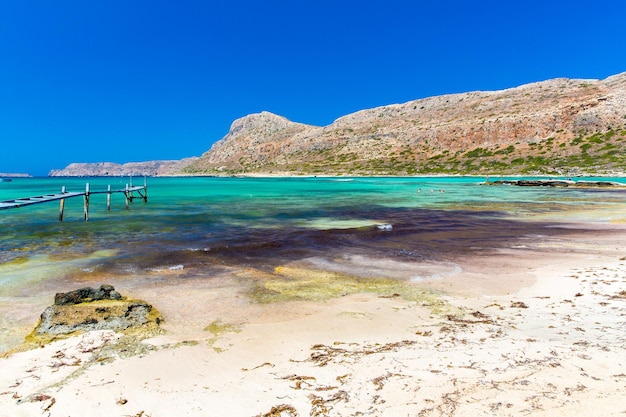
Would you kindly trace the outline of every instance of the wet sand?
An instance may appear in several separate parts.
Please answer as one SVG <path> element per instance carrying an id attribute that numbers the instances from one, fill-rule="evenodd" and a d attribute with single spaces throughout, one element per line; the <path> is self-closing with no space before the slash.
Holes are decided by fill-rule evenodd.
<path id="1" fill-rule="evenodd" d="M 271 274 L 270 261 L 250 262 L 245 268 L 226 265 L 213 271 L 211 281 L 177 269 L 155 272 L 161 279 L 110 281 L 123 294 L 150 301 L 165 316 L 164 335 L 144 341 L 135 352 L 108 350 L 119 336 L 108 331 L 94 332 L 0 359 L 0 413 L 13 416 L 247 416 L 383 416 L 416 415 L 422 416 L 531 415 L 535 416 L 622 415 L 626 412 L 626 266 L 626 225 L 590 224 L 538 236 L 528 235 L 504 245 L 495 241 L 490 249 L 468 250 L 440 260 L 446 273 L 410 281 L 417 268 L 401 258 L 386 260 L 360 253 L 337 253 L 336 257 L 288 259 L 280 266 L 289 273 L 325 266 L 335 272 L 362 271 L 369 262 L 377 273 L 395 269 L 410 284 L 429 291 L 430 297 L 409 301 L 394 293 L 357 292 L 321 301 L 253 302 L 249 296 L 255 277 Z"/>

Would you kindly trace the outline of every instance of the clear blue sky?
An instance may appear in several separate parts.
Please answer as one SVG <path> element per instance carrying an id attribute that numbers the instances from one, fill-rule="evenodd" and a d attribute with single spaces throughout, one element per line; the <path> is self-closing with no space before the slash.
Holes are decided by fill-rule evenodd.
<path id="1" fill-rule="evenodd" d="M 0 172 L 27 172 L 38 176 L 73 162 L 123 162 L 159 159 L 175 159 L 202 154 L 227 133 L 232 120 L 264 109 L 305 124 L 326 125 L 341 116 L 357 110 L 449 93 L 506 88 L 557 77 L 601 79 L 626 70 L 625 3 L 617 0 L 573 1 L 425 1 L 257 0 L 253 1 L 177 0 L 0 0 Z"/>

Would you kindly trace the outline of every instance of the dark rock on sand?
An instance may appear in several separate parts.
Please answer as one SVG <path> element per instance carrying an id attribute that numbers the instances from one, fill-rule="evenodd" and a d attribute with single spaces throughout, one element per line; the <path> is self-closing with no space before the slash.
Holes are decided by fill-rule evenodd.
<path id="1" fill-rule="evenodd" d="M 102 285 L 99 289 L 89 288 L 83 288 L 66 293 L 56 293 L 54 305 L 47 307 L 41 315 L 41 319 L 39 324 L 27 339 L 33 342 L 44 343 L 60 338 L 95 330 L 111 330 L 144 338 L 153 336 L 161 332 L 159 325 L 162 321 L 162 317 L 150 304 L 140 300 L 129 300 L 122 296 L 109 285 Z"/>

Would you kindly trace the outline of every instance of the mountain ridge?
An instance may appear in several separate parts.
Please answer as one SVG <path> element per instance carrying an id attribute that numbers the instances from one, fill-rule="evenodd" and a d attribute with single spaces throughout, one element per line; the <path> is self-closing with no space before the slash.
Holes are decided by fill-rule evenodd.
<path id="1" fill-rule="evenodd" d="M 526 84 L 502 90 L 469 92 L 436 96 L 362 110 L 338 118 L 328 126 L 316 126 L 295 122 L 269 112 L 256 113 L 234 120 L 227 134 L 202 155 L 162 175 L 410 175 L 431 174 L 537 174 L 580 175 L 586 173 L 623 174 L 626 164 L 624 149 L 626 142 L 626 71 L 601 80 L 559 78 Z"/>

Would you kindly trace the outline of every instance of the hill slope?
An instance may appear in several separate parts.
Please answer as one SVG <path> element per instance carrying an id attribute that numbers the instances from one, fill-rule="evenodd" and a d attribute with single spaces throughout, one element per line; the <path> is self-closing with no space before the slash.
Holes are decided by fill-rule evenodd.
<path id="1" fill-rule="evenodd" d="M 542 173 L 573 175 L 585 173 L 623 173 L 626 165 L 626 72 L 603 80 L 554 79 L 499 91 L 467 93 L 439 96 L 360 111 L 340 118 L 328 126 L 320 127 L 296 123 L 268 112 L 249 115 L 235 121 L 227 135 L 199 158 L 181 170 L 182 174 L 296 174 L 371 175 L 447 173 L 473 174 Z"/>

